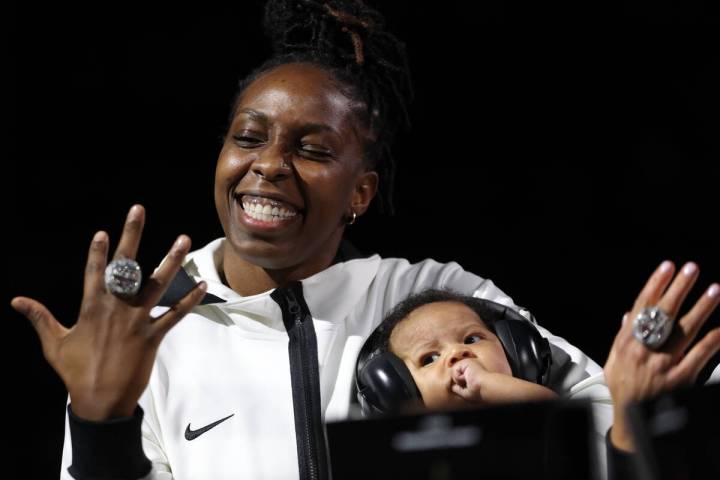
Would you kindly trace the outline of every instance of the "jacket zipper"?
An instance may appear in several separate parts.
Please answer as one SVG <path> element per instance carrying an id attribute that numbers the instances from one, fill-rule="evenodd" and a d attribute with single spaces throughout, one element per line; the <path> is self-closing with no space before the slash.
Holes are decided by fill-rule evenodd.
<path id="1" fill-rule="evenodd" d="M 326 480 L 328 476 L 324 434 L 320 412 L 320 387 L 316 340 L 312 318 L 302 296 L 302 285 L 298 281 L 282 289 L 277 289 L 271 296 L 281 307 L 283 318 L 289 337 L 289 352 L 298 459 L 300 478 L 304 480 Z"/>

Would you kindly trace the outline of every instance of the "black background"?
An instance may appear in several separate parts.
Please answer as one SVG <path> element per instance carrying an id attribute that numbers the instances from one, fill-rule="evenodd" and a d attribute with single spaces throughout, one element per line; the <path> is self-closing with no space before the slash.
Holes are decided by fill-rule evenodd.
<path id="1" fill-rule="evenodd" d="M 603 364 L 620 320 L 654 267 L 663 259 L 699 262 L 702 276 L 691 298 L 720 276 L 717 229 L 720 135 L 720 53 L 718 8 L 696 3 L 662 1 L 588 5 L 502 2 L 406 2 L 374 2 L 386 15 L 390 29 L 407 42 L 416 90 L 412 131 L 402 136 L 395 152 L 399 167 L 397 216 L 387 218 L 371 212 L 349 228 L 348 235 L 362 250 L 417 260 L 457 261 L 468 270 L 492 279 L 518 303 L 531 309 L 544 327 L 564 337 Z M 93 232 L 103 228 L 116 240 L 128 207 L 137 201 L 148 208 L 146 232 L 139 259 L 147 270 L 159 261 L 178 233 L 189 233 L 197 248 L 222 234 L 212 201 L 214 166 L 235 85 L 270 52 L 260 30 L 261 1 L 239 2 L 209 6 L 102 4 L 26 4 L 6 17 L 10 39 L 8 110 L 12 116 L 6 182 L 7 245 L 4 299 L 6 421 L 13 425 L 13 457 L 28 478 L 55 478 L 59 467 L 66 395 L 63 385 L 45 361 L 30 324 L 9 308 L 9 300 L 20 293 L 43 301 L 65 325 L 73 324 L 81 298 L 83 262 Z"/>

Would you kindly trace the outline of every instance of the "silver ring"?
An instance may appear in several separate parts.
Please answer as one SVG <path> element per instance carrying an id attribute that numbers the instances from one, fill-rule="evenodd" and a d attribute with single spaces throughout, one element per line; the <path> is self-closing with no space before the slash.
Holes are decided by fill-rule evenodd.
<path id="1" fill-rule="evenodd" d="M 134 296 L 139 290 L 142 277 L 140 266 L 135 260 L 124 258 L 119 258 L 110 262 L 106 267 L 104 278 L 107 291 L 112 294 L 122 298 L 128 298 Z"/>
<path id="2" fill-rule="evenodd" d="M 633 323 L 633 336 L 642 344 L 651 349 L 658 349 L 666 342 L 673 328 L 673 320 L 664 310 L 656 306 L 651 307 L 644 307 L 636 317 Z"/>

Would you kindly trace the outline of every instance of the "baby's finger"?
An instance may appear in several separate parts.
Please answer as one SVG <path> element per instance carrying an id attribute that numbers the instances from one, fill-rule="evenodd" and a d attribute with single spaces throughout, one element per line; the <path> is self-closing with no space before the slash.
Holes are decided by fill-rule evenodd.
<path id="1" fill-rule="evenodd" d="M 648 280 L 635 302 L 632 311 L 637 312 L 642 308 L 649 306 L 656 305 L 673 276 L 674 268 L 674 264 L 670 261 L 666 260 L 655 270 Z"/>
<path id="2" fill-rule="evenodd" d="M 176 324 L 193 308 L 201 301 L 204 296 L 208 285 L 204 282 L 200 282 L 197 286 L 182 298 L 179 302 L 174 305 L 166 312 L 155 320 L 152 326 L 154 331 L 153 335 L 157 339 L 158 343 L 172 327 Z"/>
<path id="3" fill-rule="evenodd" d="M 707 363 L 720 349 L 720 327 L 717 327 L 706 334 L 685 356 L 675 368 L 670 371 L 667 377 L 668 384 L 667 388 L 674 388 L 683 385 L 687 385 L 695 382 L 700 372 Z"/>
<path id="4" fill-rule="evenodd" d="M 670 286 L 657 305 L 665 311 L 672 319 L 677 316 L 681 306 L 687 295 L 692 288 L 698 276 L 698 266 L 693 262 L 687 262 L 684 266 L 679 274 L 675 278 Z"/>
<path id="5" fill-rule="evenodd" d="M 471 391 L 467 388 L 463 386 L 453 383 L 451 386 L 451 391 L 456 394 L 462 398 L 466 400 L 473 400 L 473 397 Z"/>
<path id="6" fill-rule="evenodd" d="M 108 234 L 102 231 L 98 231 L 93 238 L 89 250 L 85 271 L 83 301 L 86 301 L 105 291 L 104 280 L 104 271 L 106 267 L 108 246 Z"/>
<path id="7" fill-rule="evenodd" d="M 25 297 L 14 297 L 11 302 L 12 307 L 28 319 L 37 333 L 42 345 L 43 351 L 47 359 L 52 363 L 59 343 L 68 330 L 57 321 L 57 320 L 43 304 L 33 299 Z"/>
<path id="8" fill-rule="evenodd" d="M 114 259 L 121 258 L 135 259 L 138 249 L 144 225 L 145 217 L 145 209 L 140 205 L 134 205 L 129 211 L 118 246 L 115 252 Z"/>
<path id="9" fill-rule="evenodd" d="M 140 302 L 141 303 L 151 308 L 155 306 L 167 289 L 178 271 L 181 267 L 183 260 L 190 248 L 191 242 L 190 238 L 185 235 L 180 235 L 171 248 L 168 254 L 159 267 L 151 276 L 148 280 L 141 295 Z"/>

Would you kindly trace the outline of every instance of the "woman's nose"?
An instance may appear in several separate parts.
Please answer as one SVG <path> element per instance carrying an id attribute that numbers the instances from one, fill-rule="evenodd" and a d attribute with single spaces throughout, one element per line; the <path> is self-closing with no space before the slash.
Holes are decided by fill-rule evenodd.
<path id="1" fill-rule="evenodd" d="M 288 177 L 292 172 L 292 168 L 290 165 L 290 156 L 281 145 L 270 145 L 261 152 L 259 152 L 257 158 L 253 161 L 252 168 L 253 172 L 259 176 L 269 181 L 279 180 Z"/>
<path id="2" fill-rule="evenodd" d="M 476 356 L 470 349 L 465 346 L 461 347 L 454 348 L 448 357 L 448 366 L 452 366 L 460 360 L 467 358 L 475 358 Z"/>

